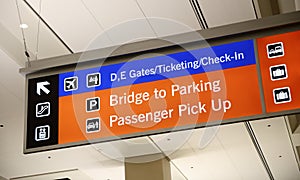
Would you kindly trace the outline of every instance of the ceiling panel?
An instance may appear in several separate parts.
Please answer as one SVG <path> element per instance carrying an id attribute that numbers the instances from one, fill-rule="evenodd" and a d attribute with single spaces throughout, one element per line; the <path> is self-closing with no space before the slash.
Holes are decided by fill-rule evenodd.
<path id="1" fill-rule="evenodd" d="M 57 0 L 42 0 L 41 10 L 37 7 L 37 3 L 33 0 L 29 0 L 30 3 L 33 3 L 35 10 L 40 13 L 41 16 L 50 26 L 65 42 L 74 52 L 81 52 L 89 49 L 89 45 L 94 42 L 97 37 L 97 44 L 98 48 L 108 46 L 110 46 L 112 42 L 106 35 L 102 35 L 103 31 L 93 16 L 81 0 L 63 0 L 65 1 Z"/>
<path id="2" fill-rule="evenodd" d="M 296 11 L 299 11 L 300 9 L 300 0 L 295 0 L 295 3 Z"/>
<path id="3" fill-rule="evenodd" d="M 10 59 L 11 58 L 7 55 L 0 49 L 0 60 L 1 58 L 0 65 L 0 84 L 4 86 L 3 90 L 1 87 L 0 92 L 6 93 L 10 93 L 17 97 L 18 99 L 23 100 L 24 100 L 25 80 L 24 76 L 22 76 L 19 72 L 19 68 L 21 68 L 17 63 Z M 1 99 L 2 103 L 7 101 L 4 101 Z"/>
<path id="4" fill-rule="evenodd" d="M 56 56 L 60 56 L 68 54 L 71 54 L 65 46 L 57 39 L 45 25 L 46 24 L 41 23 L 40 25 L 39 36 L 38 45 L 36 46 L 37 52 L 37 60 L 41 59 L 54 57 Z"/>
<path id="5" fill-rule="evenodd" d="M 209 27 L 214 27 L 229 24 L 255 19 L 255 14 L 254 9 L 252 4 L 252 0 L 198 0 L 200 7 L 203 12 L 205 18 Z"/>
<path id="6" fill-rule="evenodd" d="M 155 154 L 160 153 L 159 149 L 150 141 L 148 137 L 141 137 L 137 138 L 133 138 L 133 139 L 114 141 L 105 143 L 94 144 L 93 147 L 106 156 L 111 159 L 123 160 L 125 158 L 139 156 L 151 154 Z"/>
<path id="7" fill-rule="evenodd" d="M 277 117 L 275 118 L 266 119 L 262 120 L 259 120 L 251 122 L 252 127 L 256 136 L 260 146 L 264 154 L 271 171 L 275 179 L 300 179 L 300 174 L 297 163 L 295 155 L 293 149 L 284 117 Z"/>
<path id="8" fill-rule="evenodd" d="M 170 162 L 171 172 L 171 180 L 186 180 L 185 176 L 181 173 L 179 169 L 171 163 Z"/>
<path id="9" fill-rule="evenodd" d="M 19 27 L 18 13 L 15 1 L 9 1 L 1 0 L 0 3 L 1 10 L 0 13 L 0 46 L 1 50 L 5 51 L 10 57 L 20 65 L 24 67 L 26 59 L 24 55 L 24 44 L 23 46 L 21 31 Z"/>
<path id="10" fill-rule="evenodd" d="M 24 30 L 25 39 L 28 50 L 30 54 L 30 60 L 32 60 L 50 57 L 62 55 L 70 53 L 67 50 L 42 22 L 39 23 L 37 16 L 27 7 L 23 1 L 18 0 L 19 11 L 21 16 L 22 23 L 27 24 L 28 28 Z M 8 10 L 12 9 L 15 11 L 4 11 L 0 16 L 2 20 L 3 25 L 16 37 L 17 37 L 22 45 L 22 49 L 18 50 L 22 52 L 23 57 L 25 58 L 24 51 L 23 39 L 20 26 L 20 21 L 18 17 L 18 10 L 16 5 L 16 1 L 6 1 L 5 6 L 12 6 L 9 8 L 4 8 Z M 38 38 L 38 30 L 40 34 Z M 4 17 L 11 17 L 9 19 Z"/>
<path id="11" fill-rule="evenodd" d="M 279 10 L 281 14 L 285 13 L 292 12 L 296 11 L 296 3 L 294 3 L 298 0 L 278 0 L 277 3 L 278 1 Z"/>
<path id="12" fill-rule="evenodd" d="M 112 0 L 108 1 L 104 0 L 84 0 L 85 4 L 92 13 L 98 22 L 103 28 L 111 40 L 116 44 L 122 44 L 134 41 L 155 37 L 155 35 L 149 24 L 138 7 L 134 0 Z"/>
<path id="13" fill-rule="evenodd" d="M 169 155 L 177 151 L 191 151 L 191 148 L 189 144 L 188 143 L 189 139 L 193 134 L 193 130 L 188 130 L 184 131 L 181 131 L 163 134 L 159 134 L 150 136 L 150 137 L 161 150 L 164 151 L 165 154 Z"/>
<path id="14" fill-rule="evenodd" d="M 0 23 L 0 35 L 1 33 L 0 40 L 0 49 L 3 51 L 11 58 L 22 67 L 25 67 L 26 58 L 24 52 L 24 46 L 22 42 L 8 30 L 5 26 Z"/>
<path id="15" fill-rule="evenodd" d="M 173 34 L 177 34 L 194 30 L 199 30 L 200 26 L 195 15 L 191 6 L 188 0 L 137 0 L 137 2 L 148 19 L 152 26 L 158 37 L 160 37 Z"/>
<path id="16" fill-rule="evenodd" d="M 90 177 L 78 170 L 68 170 L 66 171 L 58 172 L 42 174 L 41 175 L 37 175 L 22 177 L 14 178 L 10 180 L 53 180 L 57 179 L 68 178 L 74 180 L 83 180 L 81 179 L 88 180 L 93 180 Z"/>
<path id="17" fill-rule="evenodd" d="M 231 161 L 239 173 L 241 179 L 250 179 L 248 180 L 257 179 L 269 179 L 269 178 L 259 157 L 247 131 L 243 123 L 239 123 L 237 124 L 227 125 L 221 128 L 217 135 L 217 137 L 220 141 L 225 150 L 227 155 L 230 157 Z"/>
<path id="18" fill-rule="evenodd" d="M 268 176 L 257 153 L 247 132 L 243 123 L 239 123 L 237 124 L 225 125 L 217 127 L 212 127 L 204 129 L 196 129 L 187 143 L 192 147 L 192 151 L 180 151 L 173 153 L 170 157 L 174 163 L 183 173 L 189 179 L 200 179 L 199 174 L 201 174 L 201 179 L 268 179 Z"/>
<path id="19" fill-rule="evenodd" d="M 0 21 L 3 26 L 6 27 L 9 32 L 10 32 L 21 41 L 22 38 L 21 33 L 19 26 L 18 10 L 17 9 L 16 5 L 16 1 L 9 1 L 1 0 L 0 3 L 1 10 L 0 13 Z"/>

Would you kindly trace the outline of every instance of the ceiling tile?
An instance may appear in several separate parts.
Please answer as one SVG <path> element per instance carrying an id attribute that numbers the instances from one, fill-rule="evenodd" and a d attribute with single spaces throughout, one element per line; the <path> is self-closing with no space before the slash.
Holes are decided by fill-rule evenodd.
<path id="1" fill-rule="evenodd" d="M 81 179 L 88 180 L 94 180 L 82 172 L 78 170 L 65 170 L 67 171 L 58 172 L 48 173 L 39 175 L 35 175 L 23 177 L 13 178 L 10 180 L 53 180 L 67 178 L 74 180 L 83 180 Z"/>
<path id="2" fill-rule="evenodd" d="M 161 150 L 165 152 L 164 153 L 168 155 L 178 151 L 178 152 L 185 151 L 188 149 L 192 149 L 191 148 L 187 142 L 188 142 L 190 137 L 192 136 L 193 130 L 185 130 L 187 131 L 170 132 L 172 133 L 159 134 L 150 136 L 150 137 Z"/>
<path id="3" fill-rule="evenodd" d="M 249 180 L 256 179 L 269 179 L 269 178 L 260 159 L 247 131 L 244 123 L 236 123 L 238 124 L 225 125 L 220 128 L 217 135 L 217 138 L 220 142 L 233 166 L 235 167 L 239 175 L 239 179 Z M 251 171 L 248 170 L 251 169 Z"/>
<path id="4" fill-rule="evenodd" d="M 300 0 L 295 0 L 295 3 L 296 11 L 299 11 L 300 9 Z"/>
<path id="5" fill-rule="evenodd" d="M 16 62 L 24 67 L 25 66 L 26 58 L 24 52 L 25 47 L 23 42 L 22 31 L 20 27 L 20 21 L 18 15 L 18 9 L 16 3 L 18 4 L 22 21 L 24 23 L 28 25 L 28 29 L 24 29 L 24 33 L 28 52 L 30 53 L 30 59 L 35 61 L 36 57 L 36 52 L 38 49 L 38 59 L 43 58 L 57 56 L 67 54 L 69 53 L 65 47 L 58 40 L 45 26 L 41 21 L 40 26 L 39 45 L 37 49 L 38 25 L 38 19 L 36 15 L 25 5 L 24 1 L 19 0 L 17 1 L 1 1 L 0 3 L 1 9 L 0 13 L 1 33 L 1 43 L 0 47 Z"/>
<path id="6" fill-rule="evenodd" d="M 164 1 L 158 0 L 136 0 L 141 7 L 146 16 L 149 20 L 153 28 L 159 37 L 191 31 L 200 29 L 200 26 L 195 15 L 191 6 L 188 0 L 162 0 Z"/>
<path id="7" fill-rule="evenodd" d="M 111 40 L 116 44 L 122 44 L 148 38 L 153 38 L 155 35 L 153 31 L 142 13 L 139 9 L 137 5 L 134 0 L 112 0 L 108 1 L 104 0 L 84 0 L 84 2 L 88 8 L 94 16 L 97 21 L 103 28 Z"/>
<path id="8" fill-rule="evenodd" d="M 291 142 L 291 141 L 286 124 L 284 117 L 278 117 L 274 118 L 267 119 L 261 120 L 250 122 L 256 137 L 272 173 L 275 179 L 300 179 L 300 174 L 299 169 Z"/>
<path id="9" fill-rule="evenodd" d="M 171 155 L 170 158 L 179 169 L 190 179 L 198 179 L 200 174 L 203 179 L 269 179 L 267 175 L 260 159 L 245 128 L 244 123 L 237 123 L 239 124 L 234 124 L 205 128 L 196 129 L 190 138 L 188 142 L 194 151 L 179 151 Z M 251 171 L 248 171 L 250 167 Z M 216 171 L 219 173 L 214 173 Z"/>
<path id="10" fill-rule="evenodd" d="M 214 27 L 229 24 L 255 19 L 255 14 L 253 6 L 251 0 L 202 0 L 198 0 L 201 9 L 207 22 L 209 27 Z"/>
<path id="11" fill-rule="evenodd" d="M 43 0 L 42 3 L 41 10 L 35 6 L 37 12 L 40 12 L 41 16 L 49 25 L 65 42 L 74 52 L 80 52 L 88 50 L 95 48 L 110 46 L 112 42 L 108 39 L 106 34 L 103 34 L 103 30 L 101 28 L 97 23 L 93 16 L 81 0 L 66 0 L 62 1 L 58 0 Z M 98 42 L 96 47 L 95 42 Z M 89 46 L 94 43 L 92 47 Z M 28 1 L 31 3 L 33 0 Z"/>
<path id="12" fill-rule="evenodd" d="M 296 1 L 298 0 L 278 0 L 277 3 L 278 1 L 279 10 L 281 14 L 286 13 L 292 12 L 296 11 Z"/>
<path id="13" fill-rule="evenodd" d="M 23 23 L 27 24 L 28 28 L 24 29 L 24 33 L 26 44 L 27 47 L 30 54 L 30 60 L 42 59 L 45 58 L 63 55 L 71 53 L 67 50 L 67 49 L 58 39 L 45 25 L 41 20 L 40 22 L 37 16 L 36 16 L 24 2 L 25 1 L 19 1 L 19 5 L 20 15 Z M 19 28 L 18 27 L 19 33 L 21 33 L 21 29 Z"/>
<path id="14" fill-rule="evenodd" d="M 160 153 L 159 149 L 147 138 L 149 137 L 138 137 L 140 138 L 136 138 L 125 140 L 121 140 L 104 143 L 95 144 L 93 145 L 97 150 L 111 159 L 123 160 L 125 158 L 139 156 L 151 154 L 155 154 Z"/>
<path id="15" fill-rule="evenodd" d="M 19 68 L 22 68 L 18 65 L 0 49 L 0 60 L 1 58 L 0 65 L 0 84 L 1 84 L 6 88 L 0 90 L 1 91 L 4 93 L 10 92 L 19 99 L 22 100 L 24 100 L 25 83 L 25 77 L 20 74 L 19 73 Z M 0 100 L 3 102 L 5 102 L 6 101 Z"/>
<path id="16" fill-rule="evenodd" d="M 186 180 L 186 178 L 184 176 L 177 167 L 176 167 L 171 163 L 170 162 L 171 172 L 171 179 L 174 180 Z"/>
<path id="17" fill-rule="evenodd" d="M 15 1 L 9 1 L 1 0 L 0 3 L 1 10 L 0 13 L 0 21 L 3 26 L 6 27 L 9 32 L 10 32 L 21 41 L 22 40 L 21 31 L 19 27 L 20 23 L 19 24 L 18 12 Z"/>

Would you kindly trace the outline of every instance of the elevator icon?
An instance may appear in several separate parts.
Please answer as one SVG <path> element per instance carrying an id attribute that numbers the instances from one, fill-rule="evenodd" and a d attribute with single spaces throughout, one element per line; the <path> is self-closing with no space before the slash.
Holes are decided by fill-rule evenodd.
<path id="1" fill-rule="evenodd" d="M 46 126 L 39 126 L 35 128 L 35 141 L 41 141 L 48 140 L 50 137 L 50 126 L 48 125 L 44 125 Z"/>

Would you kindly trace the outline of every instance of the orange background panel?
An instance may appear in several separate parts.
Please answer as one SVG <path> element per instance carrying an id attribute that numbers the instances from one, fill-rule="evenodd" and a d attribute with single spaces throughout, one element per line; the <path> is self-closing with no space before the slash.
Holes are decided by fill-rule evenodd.
<path id="1" fill-rule="evenodd" d="M 293 32 L 277 35 L 257 39 L 258 51 L 261 71 L 265 102 L 267 112 L 277 112 L 287 110 L 291 110 L 295 109 L 300 108 L 300 73 L 299 69 L 300 65 L 300 31 Z M 282 87 L 290 87 L 292 101 L 287 103 L 279 104 L 275 104 L 273 98 L 273 89 L 279 88 Z M 287 70 L 288 78 L 283 80 L 272 81 L 270 76 L 269 67 L 272 66 L 280 64 L 286 64 Z M 268 59 L 267 54 L 267 50 L 266 48 L 267 44 L 275 43 L 277 42 L 283 42 L 284 50 L 285 54 L 284 56 L 270 59 Z"/>
<path id="2" fill-rule="evenodd" d="M 255 65 L 248 66 L 207 73 L 169 79 L 123 87 L 116 88 L 62 97 L 59 98 L 59 144 L 69 143 L 108 137 L 116 137 L 122 135 L 127 135 L 135 133 L 141 133 L 186 125 L 194 125 L 210 121 L 221 120 L 257 115 L 262 113 L 256 67 Z M 129 115 L 165 110 L 173 109 L 172 118 L 165 119 L 158 123 L 148 122 L 121 126 L 117 126 L 116 122 L 111 128 L 109 120 L 111 115 L 125 116 Z M 181 86 L 191 84 L 193 81 L 198 83 L 202 80 L 204 82 L 220 80 L 220 92 L 205 91 L 198 93 L 194 93 L 183 95 L 175 94 L 175 96 L 171 96 L 171 84 L 177 84 Z M 128 104 L 118 105 L 114 107 L 110 107 L 109 99 L 111 94 L 116 94 L 120 96 L 126 93 L 132 92 L 138 93 L 145 92 L 149 92 L 150 96 L 150 100 L 139 105 L 133 104 Z M 197 105 L 199 102 L 206 104 L 206 113 L 202 113 L 194 115 L 189 115 L 185 113 L 179 118 L 178 105 L 182 104 Z M 101 131 L 93 133 L 85 133 L 85 124 L 87 119 L 94 117 L 101 117 Z M 85 112 L 85 102 L 86 98 L 94 97 L 99 96 L 101 100 L 99 112 L 95 112 L 89 113 Z M 228 99 L 231 103 L 231 109 L 224 113 L 223 109 L 220 111 L 213 111 L 211 107 L 211 99 L 217 100 L 220 99 L 223 101 Z M 168 95 L 163 99 L 155 99 L 153 92 L 155 88 L 160 89 L 165 89 Z"/>

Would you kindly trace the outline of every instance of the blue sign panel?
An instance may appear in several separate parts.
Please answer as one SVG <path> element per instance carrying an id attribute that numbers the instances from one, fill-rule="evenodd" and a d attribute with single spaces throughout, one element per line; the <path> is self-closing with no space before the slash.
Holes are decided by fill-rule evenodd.
<path id="1" fill-rule="evenodd" d="M 59 96 L 64 96 L 105 89 L 143 83 L 189 75 L 221 70 L 255 64 L 256 64 L 253 40 L 246 40 L 244 41 L 205 48 L 165 55 L 122 63 L 81 70 L 59 74 Z"/>

